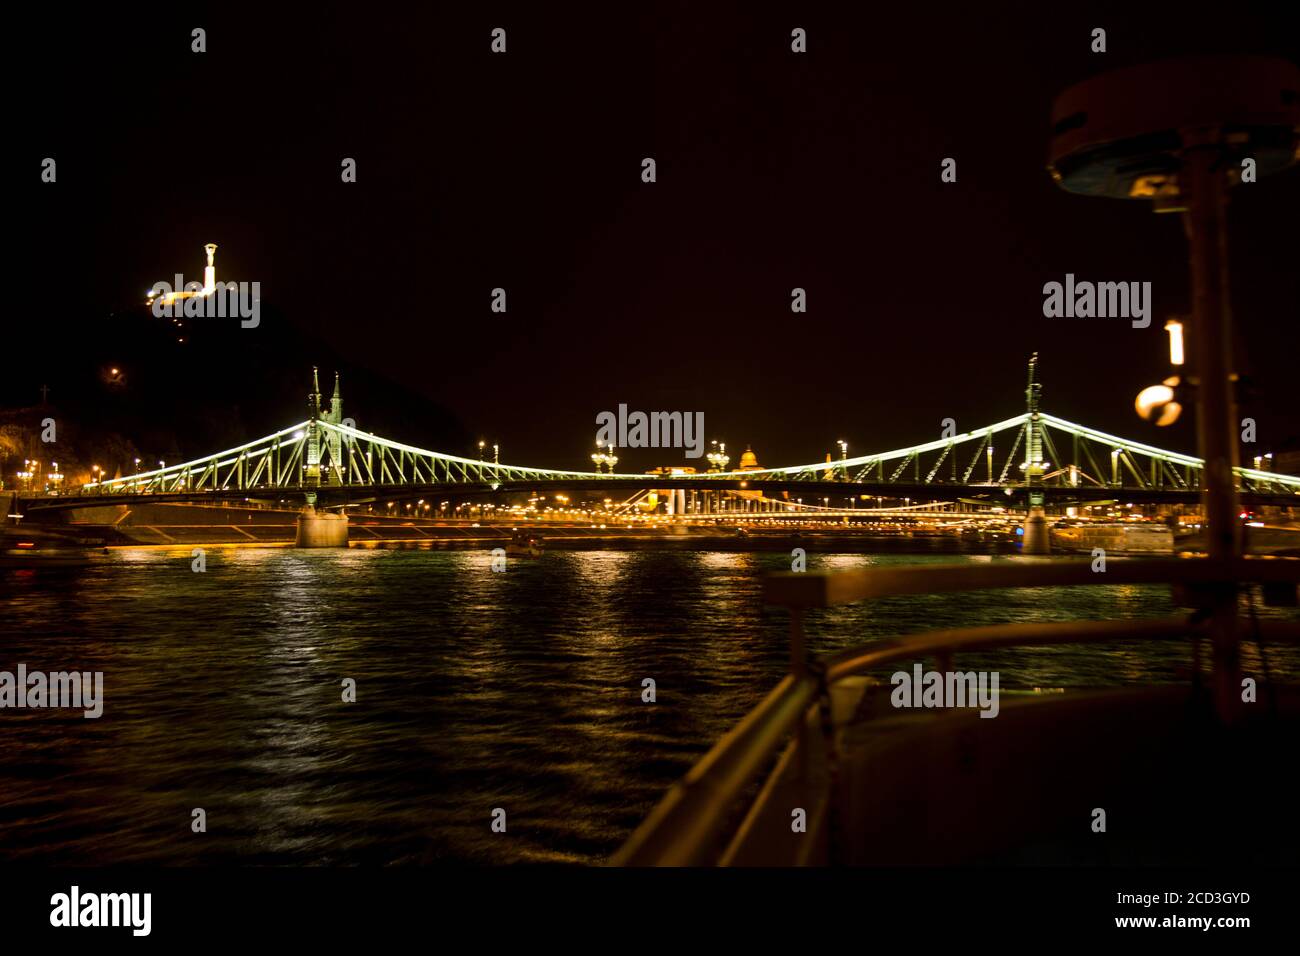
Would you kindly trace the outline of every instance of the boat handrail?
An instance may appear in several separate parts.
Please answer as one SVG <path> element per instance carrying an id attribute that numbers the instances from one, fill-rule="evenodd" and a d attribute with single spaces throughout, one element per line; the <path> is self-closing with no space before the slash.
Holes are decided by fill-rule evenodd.
<path id="1" fill-rule="evenodd" d="M 788 674 L 770 693 L 700 759 L 682 779 L 675 783 L 611 861 L 611 865 L 699 865 L 707 855 L 704 848 L 713 846 L 720 837 L 729 812 L 745 788 L 755 780 L 818 695 L 818 683 L 812 676 Z"/>
<path id="2" fill-rule="evenodd" d="M 985 589 L 1167 583 L 1180 584 L 1209 584 L 1227 582 L 1275 583 L 1300 581 L 1300 559 L 1263 554 L 1222 561 L 1196 557 L 1168 559 L 1109 560 L 1104 571 L 1093 571 L 1093 562 L 1086 559 L 1075 562 L 1058 562 L 1026 565 L 1019 561 L 981 565 L 914 565 L 831 572 L 785 572 L 768 575 L 763 584 L 764 602 L 794 608 L 828 607 L 872 598 Z"/>
<path id="3" fill-rule="evenodd" d="M 894 661 L 932 657 L 947 658 L 956 652 L 982 651 L 1014 646 L 1043 646 L 1057 644 L 1121 643 L 1131 641 L 1176 640 L 1190 636 L 1205 636 L 1203 623 L 1190 616 L 1184 617 L 1041 623 L 1015 623 L 932 631 L 853 648 L 827 658 L 824 663 L 827 684 L 832 684 L 846 677 L 856 675 Z M 1268 643 L 1300 643 L 1300 622 L 1257 621 L 1261 637 Z"/>
<path id="4" fill-rule="evenodd" d="M 770 575 L 764 582 L 764 601 L 789 607 L 791 614 L 791 672 L 674 785 L 611 860 L 612 865 L 707 865 L 720 857 L 735 802 L 768 765 L 794 730 L 796 747 L 806 750 L 806 712 L 825 697 L 831 684 L 895 660 L 930 657 L 949 662 L 953 653 L 1019 646 L 1179 639 L 1206 631 L 1205 622 L 1195 613 L 1172 618 L 1003 624 L 925 632 L 851 648 L 818 662 L 807 662 L 802 649 L 803 610 L 901 594 L 936 593 L 978 589 L 1159 583 L 1206 584 L 1229 582 L 1300 583 L 1300 560 L 1269 556 L 1216 561 L 1204 558 L 1113 562 L 1104 573 L 1091 571 L 1091 562 L 1004 567 L 958 565 L 897 567 L 822 573 L 786 573 Z M 1300 643 L 1300 623 L 1254 620 L 1242 629 L 1256 629 L 1269 643 Z"/>

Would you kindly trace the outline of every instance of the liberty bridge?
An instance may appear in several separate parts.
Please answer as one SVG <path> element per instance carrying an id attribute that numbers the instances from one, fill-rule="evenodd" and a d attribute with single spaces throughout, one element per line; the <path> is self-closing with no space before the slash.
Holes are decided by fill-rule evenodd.
<path id="1" fill-rule="evenodd" d="M 569 471 L 483 461 L 421 448 L 360 430 L 343 417 L 341 386 L 336 373 L 333 396 L 325 407 L 315 369 L 306 419 L 248 443 L 187 462 L 123 477 L 93 481 L 55 497 L 17 494 L 13 507 L 20 515 L 106 504 L 186 502 L 203 503 L 270 497 L 302 501 L 299 543 L 347 544 L 346 508 L 453 493 L 461 497 L 496 496 L 544 489 L 603 492 L 626 496 L 625 507 L 645 497 L 650 489 L 666 493 L 668 514 L 684 518 L 762 521 L 763 516 L 828 517 L 847 513 L 829 506 L 830 499 L 877 499 L 900 504 L 877 512 L 925 511 L 956 504 L 1002 510 L 1014 506 L 1027 510 L 1030 524 L 1043 521 L 1043 508 L 1125 500 L 1154 504 L 1197 504 L 1201 492 L 1202 459 L 1100 432 L 1041 411 L 1036 355 L 1030 362 L 1025 412 L 999 422 L 904 448 L 789 467 L 728 469 L 726 456 L 710 455 L 710 470 L 700 473 L 663 469 L 652 475 L 614 472 L 615 456 L 594 455 L 597 471 Z M 1238 466 L 1235 472 L 1243 503 L 1300 507 L 1300 477 Z M 824 500 L 826 507 L 803 503 Z"/>

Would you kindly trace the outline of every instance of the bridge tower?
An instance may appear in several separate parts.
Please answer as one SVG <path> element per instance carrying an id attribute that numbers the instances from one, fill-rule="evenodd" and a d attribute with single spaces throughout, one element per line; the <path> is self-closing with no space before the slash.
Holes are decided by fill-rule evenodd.
<path id="1" fill-rule="evenodd" d="M 343 417 L 338 377 L 336 372 L 335 389 L 329 412 L 322 414 L 318 369 L 313 367 L 312 389 L 308 397 L 309 420 L 307 425 L 303 484 L 307 489 L 305 493 L 305 506 L 297 521 L 296 543 L 298 547 L 347 547 L 348 523 L 346 514 L 316 513 L 317 493 L 313 489 L 322 485 L 321 460 L 322 440 L 327 443 L 331 457 L 331 467 L 325 483 L 331 485 L 341 484 L 340 455 L 341 440 L 334 431 L 325 432 L 318 422 L 340 424 Z"/>
<path id="2" fill-rule="evenodd" d="M 308 485 L 339 485 L 343 483 L 342 439 L 338 432 L 322 430 L 317 423 L 321 421 L 337 425 L 343 421 L 339 372 L 335 376 L 334 390 L 328 411 L 322 411 L 322 397 L 319 386 L 317 368 L 313 366 L 313 388 L 308 397 L 309 416 L 305 466 L 305 480 Z M 322 449 L 329 451 L 329 465 L 322 469 Z M 314 503 L 314 494 L 309 496 L 309 502 Z"/>
<path id="3" fill-rule="evenodd" d="M 319 486 L 321 473 L 320 466 L 320 453 L 321 431 L 317 423 L 321 416 L 321 396 L 318 379 L 318 368 L 312 367 L 313 387 L 308 396 L 309 421 L 307 427 L 304 483 L 309 486 Z M 316 494 L 309 492 L 307 498 L 308 505 L 315 506 Z"/>
<path id="4" fill-rule="evenodd" d="M 1026 424 L 1026 457 L 1025 474 L 1028 497 L 1028 512 L 1025 524 L 1022 551 L 1027 554 L 1050 554 L 1050 535 L 1043 508 L 1045 498 L 1042 486 L 1044 467 L 1042 455 L 1042 427 L 1039 412 L 1042 386 L 1036 377 L 1038 353 L 1034 352 L 1029 361 L 1026 397 L 1028 417 Z"/>
<path id="5" fill-rule="evenodd" d="M 343 481 L 344 458 L 342 456 L 342 437 L 338 432 L 330 430 L 326 436 L 330 458 L 330 465 L 325 483 L 332 485 L 341 485 Z M 343 423 L 342 403 L 340 383 L 340 374 L 336 370 L 333 395 L 331 399 L 329 411 L 323 415 L 323 420 L 331 424 L 339 425 Z"/>

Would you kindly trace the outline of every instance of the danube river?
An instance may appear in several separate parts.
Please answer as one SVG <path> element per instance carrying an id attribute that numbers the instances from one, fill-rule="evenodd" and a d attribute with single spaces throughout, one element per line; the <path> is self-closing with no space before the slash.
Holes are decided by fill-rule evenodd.
<path id="1" fill-rule="evenodd" d="M 66 710 L 0 710 L 0 860 L 76 864 L 403 864 L 556 862 L 599 863 L 616 849 L 672 782 L 779 679 L 788 660 L 785 614 L 758 601 L 762 574 L 790 567 L 782 554 L 663 551 L 553 551 L 536 560 L 512 559 L 505 573 L 493 573 L 488 552 L 361 549 L 312 551 L 209 547 L 205 572 L 193 572 L 189 550 L 117 550 L 85 568 L 0 571 L 1 669 L 103 671 L 103 716 L 92 720 Z M 1030 590 L 900 598 L 819 613 L 810 618 L 811 646 L 820 653 L 920 628 L 1030 621 L 1158 616 L 1175 612 L 1163 587 L 1112 586 L 1094 589 Z M 1063 686 L 1172 679 L 1185 653 L 1145 649 L 1044 647 L 958 664 L 999 668 L 1005 685 Z M 809 571 L 891 564 L 1044 560 L 992 555 L 813 555 Z M 1275 675 L 1297 673 L 1296 656 L 1269 649 Z M 506 810 L 507 832 L 492 832 L 492 809 Z M 641 702 L 644 678 L 657 682 L 657 702 Z M 196 807 L 206 814 L 206 833 L 190 826 Z M 341 700 L 346 679 L 356 681 L 356 702 Z M 1245 647 L 1247 671 L 1257 664 L 1254 646 Z"/>

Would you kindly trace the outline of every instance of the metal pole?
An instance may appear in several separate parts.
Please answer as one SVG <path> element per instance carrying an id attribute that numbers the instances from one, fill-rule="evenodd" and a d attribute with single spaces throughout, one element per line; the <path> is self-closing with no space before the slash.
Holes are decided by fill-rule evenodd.
<path id="1" fill-rule="evenodd" d="M 1219 130 L 1199 130 L 1184 134 L 1186 149 L 1182 190 L 1186 203 L 1184 222 L 1188 241 L 1192 294 L 1191 336 L 1197 370 L 1198 446 L 1204 462 L 1202 495 L 1209 559 L 1226 561 L 1241 555 L 1242 540 L 1234 467 L 1238 464 L 1237 425 L 1232 380 L 1233 373 L 1224 213 L 1227 170 L 1220 168 Z M 1236 584 L 1227 581 L 1211 595 L 1211 622 L 1216 710 L 1223 721 L 1230 722 L 1238 709 L 1240 678 L 1237 633 Z"/>

